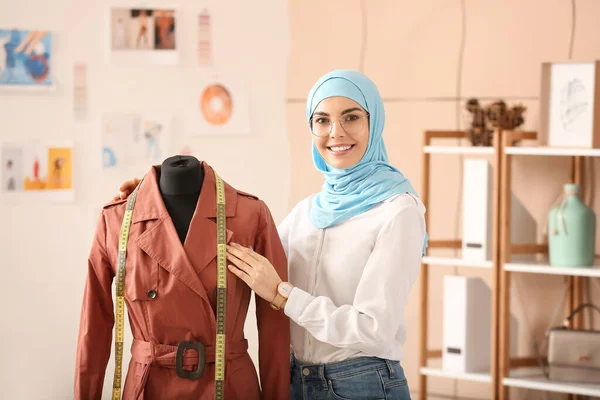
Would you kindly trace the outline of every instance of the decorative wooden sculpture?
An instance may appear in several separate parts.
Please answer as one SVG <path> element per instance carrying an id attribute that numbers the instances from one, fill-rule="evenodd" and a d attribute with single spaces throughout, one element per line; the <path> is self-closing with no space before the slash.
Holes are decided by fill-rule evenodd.
<path id="1" fill-rule="evenodd" d="M 503 100 L 499 100 L 483 108 L 480 104 L 477 98 L 472 98 L 467 101 L 465 109 L 471 114 L 471 125 L 467 130 L 471 141 L 474 146 L 492 146 L 493 133 L 496 128 L 500 128 L 503 130 L 513 130 L 524 123 L 524 119 L 523 115 L 527 109 L 521 104 L 508 108 L 506 104 Z M 513 142 L 513 146 L 517 142 Z"/>

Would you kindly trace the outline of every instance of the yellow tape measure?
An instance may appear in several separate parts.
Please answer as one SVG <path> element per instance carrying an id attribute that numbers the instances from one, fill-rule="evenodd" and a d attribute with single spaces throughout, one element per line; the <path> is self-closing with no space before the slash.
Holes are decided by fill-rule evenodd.
<path id="1" fill-rule="evenodd" d="M 124 330 L 124 311 L 125 307 L 124 298 L 124 293 L 126 265 L 126 253 L 133 210 L 137 195 L 138 190 L 143 180 L 143 178 L 128 199 L 127 205 L 120 232 L 119 240 L 116 288 L 116 305 L 115 352 L 115 369 L 113 383 L 112 400 L 121 400 L 122 367 Z"/>
<path id="2" fill-rule="evenodd" d="M 218 272 L 217 279 L 217 310 L 216 315 L 217 319 L 216 330 L 215 383 L 215 400 L 224 400 L 224 394 L 225 356 L 226 322 L 226 296 L 227 292 L 226 277 L 226 230 L 225 201 L 224 184 L 221 178 L 215 173 L 216 180 L 217 198 L 217 268 Z"/>
<path id="3" fill-rule="evenodd" d="M 217 311 L 215 369 L 215 400 L 224 400 L 225 355 L 226 329 L 226 296 L 227 292 L 226 277 L 226 227 L 224 181 L 215 173 L 217 194 L 217 262 L 218 266 L 217 285 Z M 124 294 L 126 255 L 126 250 L 129 234 L 133 210 L 139 188 L 142 182 L 141 181 L 128 199 L 126 210 L 122 223 L 119 240 L 119 246 L 116 288 L 116 323 L 115 346 L 115 370 L 113 384 L 112 400 L 121 400 L 122 369 L 124 326 Z"/>

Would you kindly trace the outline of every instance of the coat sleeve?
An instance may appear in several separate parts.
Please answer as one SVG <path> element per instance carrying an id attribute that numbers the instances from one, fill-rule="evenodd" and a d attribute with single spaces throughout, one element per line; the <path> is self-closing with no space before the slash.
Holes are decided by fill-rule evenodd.
<path id="1" fill-rule="evenodd" d="M 114 275 L 106 250 L 106 225 L 103 213 L 97 225 L 88 259 L 88 266 L 81 311 L 76 356 L 74 395 L 75 400 L 101 400 L 106 367 L 111 353 L 112 330 L 114 323 L 114 316 L 111 286 Z"/>
<path id="2" fill-rule="evenodd" d="M 262 392 L 261 400 L 289 400 L 290 384 L 290 322 L 282 310 L 273 310 L 268 302 L 255 295 L 259 342 L 259 368 Z M 258 253 L 267 258 L 275 268 L 283 282 L 288 280 L 287 260 L 277 229 L 270 212 L 266 205 L 261 200 L 261 207 L 260 224 L 254 249 Z"/>

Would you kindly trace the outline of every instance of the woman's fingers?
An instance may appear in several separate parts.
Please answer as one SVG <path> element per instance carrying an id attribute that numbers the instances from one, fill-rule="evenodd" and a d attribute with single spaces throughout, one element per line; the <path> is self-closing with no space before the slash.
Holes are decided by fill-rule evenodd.
<path id="1" fill-rule="evenodd" d="M 133 191 L 140 181 L 141 180 L 137 178 L 131 179 L 133 180 L 123 182 L 119 188 L 119 193 L 118 195 L 114 197 L 114 200 L 126 199 Z"/>
<path id="2" fill-rule="evenodd" d="M 139 183 L 141 179 L 135 178 L 132 180 L 126 181 L 122 183 L 118 191 L 123 192 L 128 194 L 132 192 Z"/>
<path id="3" fill-rule="evenodd" d="M 227 259 L 232 263 L 238 268 L 244 272 L 249 275 L 252 271 L 252 267 L 248 264 L 242 260 L 230 254 L 227 254 Z"/>
<path id="4" fill-rule="evenodd" d="M 229 266 L 228 264 L 228 269 L 235 275 L 242 280 L 249 286 L 250 286 L 250 277 L 245 273 L 235 266 L 230 264 Z"/>
<path id="5" fill-rule="evenodd" d="M 235 247 L 232 245 L 228 245 L 227 248 L 228 255 L 232 255 L 248 264 L 249 264 L 250 267 L 254 267 L 257 262 L 255 258 L 250 255 L 248 250 L 244 248 L 239 246 Z"/>
<path id="6" fill-rule="evenodd" d="M 245 261 L 249 262 L 249 259 L 252 264 L 256 261 L 262 261 L 259 255 L 252 250 L 251 248 L 247 248 L 240 245 L 236 243 L 230 243 L 230 248 L 234 249 L 232 250 L 238 252 L 233 254 L 244 254 L 246 257 Z"/>
<path id="7" fill-rule="evenodd" d="M 133 183 L 133 181 L 131 180 L 129 180 L 124 182 L 120 185 L 119 190 L 121 192 L 128 191 L 131 186 Z"/>

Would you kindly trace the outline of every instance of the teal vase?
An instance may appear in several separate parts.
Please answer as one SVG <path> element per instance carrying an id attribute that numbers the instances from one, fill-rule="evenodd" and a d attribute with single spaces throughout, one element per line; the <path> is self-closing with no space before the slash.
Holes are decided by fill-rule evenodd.
<path id="1" fill-rule="evenodd" d="M 580 196 L 580 186 L 576 184 L 564 184 L 564 191 L 561 201 L 550 210 L 548 217 L 548 233 L 549 261 L 552 266 L 569 267 L 591 267 L 594 263 L 596 223 L 595 215 L 592 209 L 584 204 Z"/>

